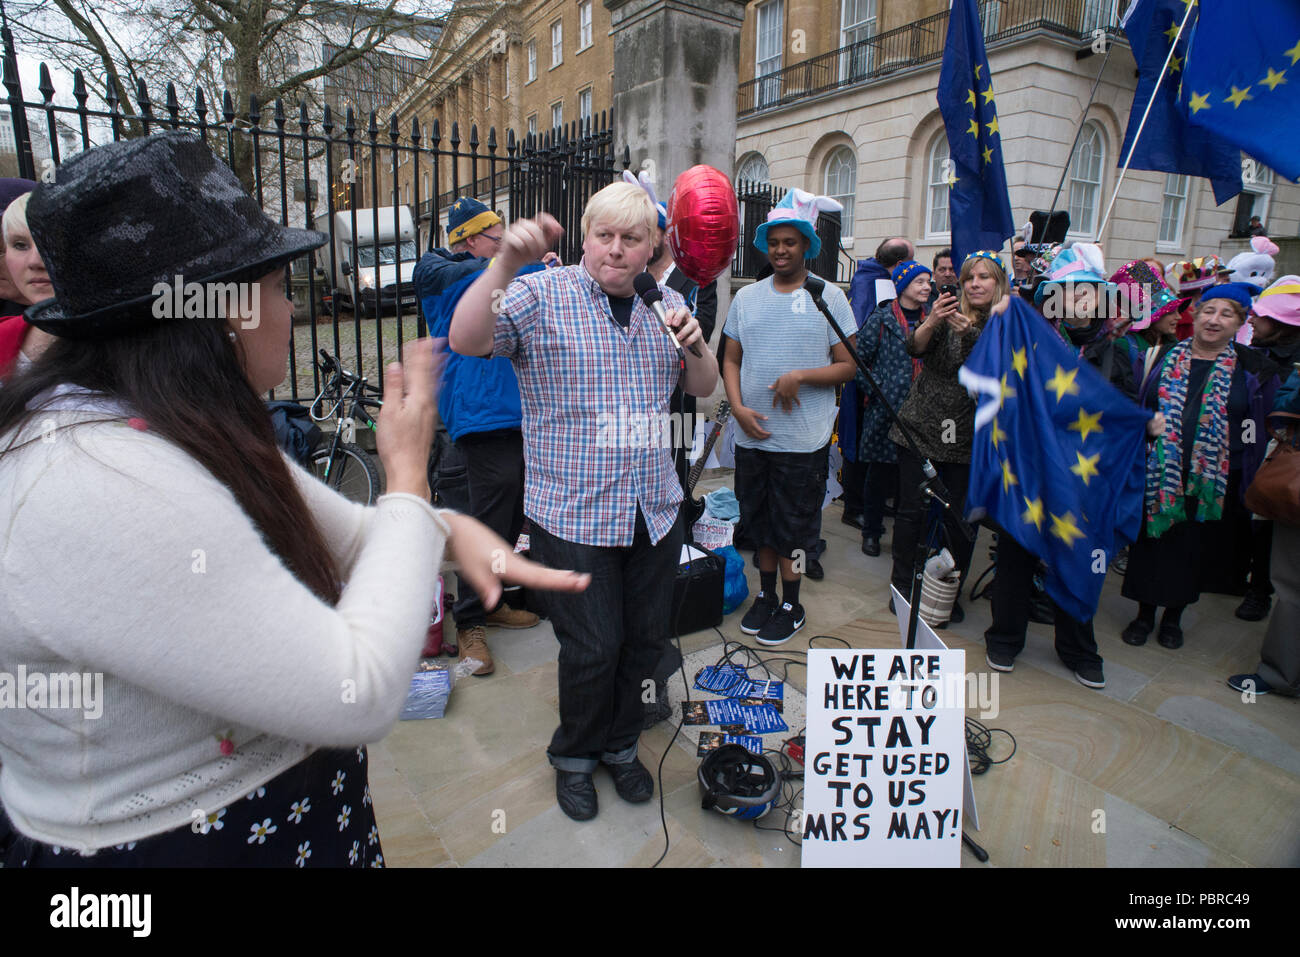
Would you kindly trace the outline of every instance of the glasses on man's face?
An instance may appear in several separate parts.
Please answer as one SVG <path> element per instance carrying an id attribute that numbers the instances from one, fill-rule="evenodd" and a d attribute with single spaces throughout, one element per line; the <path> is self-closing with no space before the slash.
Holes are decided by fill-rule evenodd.
<path id="1" fill-rule="evenodd" d="M 503 232 L 495 235 L 484 233 L 479 234 L 481 237 L 499 245 L 503 239 Z"/>

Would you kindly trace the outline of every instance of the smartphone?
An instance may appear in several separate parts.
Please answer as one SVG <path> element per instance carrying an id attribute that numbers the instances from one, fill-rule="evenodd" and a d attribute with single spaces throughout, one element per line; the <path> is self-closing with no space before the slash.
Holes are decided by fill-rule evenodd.
<path id="1" fill-rule="evenodd" d="M 960 298 L 958 286 L 953 284 L 944 284 L 939 287 L 939 293 L 942 295 L 950 295 L 956 298 Z"/>

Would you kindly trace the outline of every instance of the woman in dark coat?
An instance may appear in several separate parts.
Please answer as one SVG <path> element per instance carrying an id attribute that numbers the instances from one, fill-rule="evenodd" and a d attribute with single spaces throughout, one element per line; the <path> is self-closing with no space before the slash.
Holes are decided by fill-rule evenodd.
<path id="1" fill-rule="evenodd" d="M 892 275 L 898 296 L 877 305 L 862 324 L 857 340 L 858 355 L 873 376 L 883 395 L 883 402 L 860 372 L 856 379 L 859 393 L 865 397 L 857 455 L 865 470 L 863 498 L 863 552 L 871 557 L 880 555 L 880 539 L 884 533 L 883 520 L 885 500 L 898 485 L 898 447 L 888 438 L 893 419 L 885 403 L 894 410 L 901 408 L 921 364 L 907 354 L 907 337 L 924 319 L 930 291 L 930 269 L 915 261 L 905 261 L 894 268 Z"/>
<path id="2" fill-rule="evenodd" d="M 1260 353 L 1233 342 L 1250 306 L 1250 292 L 1240 284 L 1221 284 L 1206 291 L 1196 309 L 1193 337 L 1172 348 L 1161 362 L 1154 388 L 1149 389 L 1145 404 L 1155 411 L 1163 429 L 1148 451 L 1144 522 L 1138 541 L 1133 544 L 1122 594 L 1139 604 L 1137 617 L 1123 630 L 1122 639 L 1130 645 L 1143 645 L 1154 628 L 1156 607 L 1165 607 L 1157 639 L 1164 647 L 1177 648 L 1184 644 L 1180 620 L 1184 607 L 1200 598 L 1204 568 L 1188 566 L 1188 556 L 1202 556 L 1205 568 L 1220 560 L 1207 551 L 1220 522 L 1232 520 L 1241 496 L 1261 464 L 1265 443 L 1243 441 L 1246 420 L 1262 423 L 1277 389 L 1276 365 Z"/>

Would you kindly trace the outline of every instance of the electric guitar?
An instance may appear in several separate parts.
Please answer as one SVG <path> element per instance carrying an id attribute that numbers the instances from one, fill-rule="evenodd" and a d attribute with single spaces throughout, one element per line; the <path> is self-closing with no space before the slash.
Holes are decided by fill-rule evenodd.
<path id="1" fill-rule="evenodd" d="M 728 401 L 724 399 L 720 402 L 715 415 L 713 428 L 707 438 L 700 456 L 687 474 L 684 495 L 683 510 L 686 516 L 686 527 L 688 535 L 692 526 L 703 514 L 705 507 L 703 497 L 695 499 L 693 495 L 694 489 L 703 471 L 707 460 L 730 416 L 731 408 Z"/>

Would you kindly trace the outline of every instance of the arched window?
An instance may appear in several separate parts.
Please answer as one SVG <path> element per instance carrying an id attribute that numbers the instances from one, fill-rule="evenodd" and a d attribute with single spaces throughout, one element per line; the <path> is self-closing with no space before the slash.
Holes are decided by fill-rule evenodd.
<path id="1" fill-rule="evenodd" d="M 950 167 L 949 160 L 950 155 L 946 135 L 942 131 L 935 139 L 929 152 L 927 164 L 926 236 L 947 236 L 951 230 L 949 214 L 949 191 L 951 187 Z"/>
<path id="2" fill-rule="evenodd" d="M 1071 234 L 1093 239 L 1099 221 L 1102 177 L 1105 161 L 1104 139 L 1099 124 L 1089 120 L 1085 124 L 1070 165 L 1069 208 Z"/>
<path id="3" fill-rule="evenodd" d="M 737 166 L 736 179 L 757 183 L 770 183 L 770 176 L 768 164 L 762 154 L 755 152 L 745 155 Z"/>
<path id="4" fill-rule="evenodd" d="M 841 214 L 841 242 L 845 244 L 853 239 L 854 231 L 854 209 L 856 194 L 856 158 L 853 150 L 846 146 L 841 146 L 834 149 L 827 158 L 824 179 L 824 194 L 839 201 L 844 208 Z"/>

